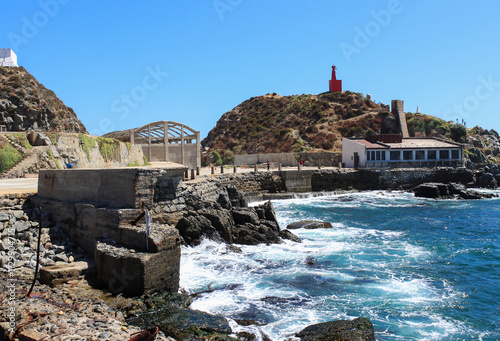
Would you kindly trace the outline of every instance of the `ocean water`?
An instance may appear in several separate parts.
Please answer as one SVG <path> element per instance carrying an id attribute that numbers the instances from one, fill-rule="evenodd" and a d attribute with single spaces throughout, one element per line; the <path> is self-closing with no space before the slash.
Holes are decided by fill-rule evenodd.
<path id="1" fill-rule="evenodd" d="M 377 340 L 500 340 L 500 199 L 490 199 L 474 201 L 418 199 L 409 193 L 376 191 L 347 194 L 333 194 L 320 197 L 273 201 L 281 228 L 291 222 L 306 219 L 317 219 L 332 222 L 333 229 L 311 230 L 300 229 L 292 231 L 304 241 L 300 244 L 291 242 L 275 245 L 241 246 L 242 254 L 229 251 L 225 246 L 209 240 L 194 248 L 183 247 L 181 261 L 181 288 L 189 292 L 201 292 L 194 301 L 192 308 L 228 317 L 234 332 L 249 331 L 261 337 L 264 333 L 274 340 L 295 340 L 294 334 L 309 325 L 339 319 L 350 319 L 362 316 L 370 319 L 374 325 Z M 245 327 L 239 326 L 234 319 L 251 319 L 260 324 Z"/>

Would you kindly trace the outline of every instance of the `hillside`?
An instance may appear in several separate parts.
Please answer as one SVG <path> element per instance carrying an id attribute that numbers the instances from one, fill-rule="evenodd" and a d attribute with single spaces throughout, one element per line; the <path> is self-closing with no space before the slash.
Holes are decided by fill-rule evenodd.
<path id="1" fill-rule="evenodd" d="M 54 92 L 46 88 L 41 84 L 28 72 L 22 67 L 0 67 L 0 125 L 5 125 L 8 131 L 25 131 L 30 130 L 41 131 L 85 133 L 86 129 L 73 110 L 65 105 L 55 94 Z"/>
<path id="2" fill-rule="evenodd" d="M 251 98 L 223 115 L 205 139 L 201 142 L 207 156 L 213 151 L 218 152 L 229 163 L 233 155 L 262 153 L 272 153 L 341 152 L 341 138 L 347 136 L 364 137 L 375 134 L 401 133 L 398 121 L 390 112 L 389 106 L 375 103 L 361 94 L 351 92 L 337 93 L 328 92 L 317 95 L 282 96 L 274 94 Z M 436 137 L 465 144 L 464 154 L 470 162 L 480 164 L 500 162 L 500 137 L 496 131 L 475 127 L 469 130 L 463 125 L 445 121 L 434 116 L 417 113 L 405 113 L 410 135 L 418 137 Z"/>
<path id="3" fill-rule="evenodd" d="M 236 154 L 255 153 L 266 153 L 320 151 L 341 152 L 341 136 L 363 135 L 383 133 L 397 133 L 400 129 L 394 117 L 390 114 L 388 105 L 377 104 L 360 94 L 351 92 L 337 93 L 328 92 L 317 95 L 282 96 L 274 94 L 251 98 L 230 111 L 224 114 L 201 144 L 210 151 L 214 150 L 225 151 L 230 150 Z"/>

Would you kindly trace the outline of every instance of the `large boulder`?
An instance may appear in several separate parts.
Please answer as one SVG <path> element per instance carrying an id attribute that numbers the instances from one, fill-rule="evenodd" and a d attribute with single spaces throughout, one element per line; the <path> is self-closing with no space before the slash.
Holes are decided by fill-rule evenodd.
<path id="1" fill-rule="evenodd" d="M 164 334 L 177 340 L 238 340 L 228 336 L 233 332 L 226 318 L 222 316 L 212 315 L 205 312 L 183 308 L 173 307 L 139 313 L 138 316 L 128 320 L 127 322 L 145 328 L 153 325 L 157 326 Z"/>
<path id="2" fill-rule="evenodd" d="M 294 222 L 288 225 L 286 229 L 297 229 L 301 228 L 308 229 L 333 228 L 332 227 L 331 223 L 322 221 L 312 220 L 301 220 L 303 221 Z"/>
<path id="3" fill-rule="evenodd" d="M 357 318 L 351 321 L 343 320 L 322 323 L 309 326 L 295 335 L 302 341 L 375 341 L 374 329 L 372 324 L 367 318 Z"/>
<path id="4" fill-rule="evenodd" d="M 212 237 L 216 235 L 216 229 L 212 225 L 209 219 L 193 211 L 189 211 L 186 215 L 177 222 L 176 228 L 186 244 L 192 246 L 199 245 L 203 236 L 207 236 Z"/>
<path id="5" fill-rule="evenodd" d="M 497 182 L 495 178 L 492 173 L 486 172 L 484 173 L 482 173 L 477 180 L 477 186 L 483 188 L 496 188 L 497 186 Z"/>
<path id="6" fill-rule="evenodd" d="M 426 183 L 418 186 L 414 188 L 414 193 L 416 197 L 419 197 L 435 199 L 450 199 L 454 198 L 463 199 L 476 199 L 489 198 L 496 197 L 496 195 L 491 193 L 482 193 L 469 189 L 467 189 L 464 185 L 455 183 L 444 184 L 442 183 Z"/>
<path id="7" fill-rule="evenodd" d="M 418 186 L 414 188 L 415 197 L 419 197 L 437 199 L 446 199 L 451 197 L 449 191 L 448 185 L 440 183 L 425 183 Z"/>

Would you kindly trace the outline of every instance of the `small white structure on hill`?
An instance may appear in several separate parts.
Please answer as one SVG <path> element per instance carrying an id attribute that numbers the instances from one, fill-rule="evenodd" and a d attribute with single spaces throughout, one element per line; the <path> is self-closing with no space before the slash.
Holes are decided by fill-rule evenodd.
<path id="1" fill-rule="evenodd" d="M 13 51 L 12 49 L 4 48 L 0 48 L 0 66 L 14 67 L 18 67 L 17 60 L 17 56 Z"/>
<path id="2" fill-rule="evenodd" d="M 400 135 L 378 135 L 365 138 L 343 138 L 342 143 L 342 161 L 347 168 L 368 168 L 372 167 L 376 168 L 427 167 L 436 167 L 441 166 L 456 167 L 461 165 L 462 161 L 462 145 L 454 142 L 441 140 L 436 138 L 405 138 Z"/>

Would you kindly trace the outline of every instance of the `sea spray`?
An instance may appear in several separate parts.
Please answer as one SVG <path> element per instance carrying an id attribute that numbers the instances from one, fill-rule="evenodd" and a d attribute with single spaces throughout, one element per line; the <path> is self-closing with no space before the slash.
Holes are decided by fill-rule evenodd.
<path id="1" fill-rule="evenodd" d="M 453 200 L 438 201 L 414 198 L 411 193 L 377 191 L 337 194 L 313 198 L 299 198 L 273 202 L 281 228 L 294 221 L 305 219 L 318 219 L 331 222 L 334 228 L 325 230 L 293 230 L 304 242 L 299 244 L 288 241 L 275 245 L 241 246 L 241 253 L 232 252 L 224 245 L 207 240 L 195 248 L 184 248 L 181 267 L 181 287 L 190 292 L 202 291 L 211 288 L 210 292 L 197 295 L 192 308 L 230 317 L 235 330 L 260 331 L 275 340 L 283 340 L 308 325 L 338 319 L 350 319 L 361 316 L 369 318 L 375 326 L 377 340 L 478 340 L 492 340 L 500 338 L 498 320 L 493 319 L 496 313 L 495 303 L 500 300 L 497 289 L 500 285 L 497 270 L 500 265 L 498 234 L 498 222 L 500 218 L 500 199 L 471 201 Z M 254 320 L 258 325 L 240 326 L 234 322 L 241 319 Z M 307 262 L 308 257 L 312 257 L 315 262 Z"/>

